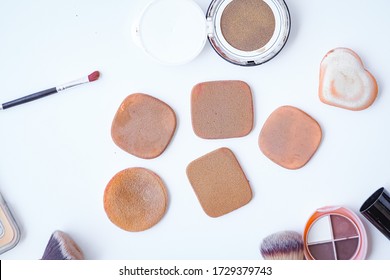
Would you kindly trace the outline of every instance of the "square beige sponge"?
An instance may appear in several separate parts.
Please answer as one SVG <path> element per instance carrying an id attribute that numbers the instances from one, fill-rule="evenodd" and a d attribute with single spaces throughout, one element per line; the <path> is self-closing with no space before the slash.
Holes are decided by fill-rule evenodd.
<path id="1" fill-rule="evenodd" d="M 234 80 L 228 80 L 224 81 L 214 81 L 199 83 L 193 87 L 191 95 L 191 113 L 193 130 L 197 136 L 206 139 L 222 139 L 246 136 L 252 130 L 253 124 L 253 107 L 252 94 L 249 86 L 245 82 Z"/>
<path id="2" fill-rule="evenodd" d="M 211 217 L 218 217 L 237 209 L 247 204 L 252 199 L 252 192 L 248 181 L 240 165 L 232 151 L 227 148 L 220 148 L 205 155 L 191 162 L 187 168 L 187 176 L 205 213 Z"/>

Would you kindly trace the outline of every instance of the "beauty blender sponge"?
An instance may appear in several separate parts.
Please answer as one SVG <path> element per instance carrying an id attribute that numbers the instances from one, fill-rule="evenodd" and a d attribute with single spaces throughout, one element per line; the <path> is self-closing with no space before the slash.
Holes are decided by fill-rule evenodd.
<path id="1" fill-rule="evenodd" d="M 319 124 L 310 116 L 301 110 L 291 106 L 282 106 L 275 110 L 268 118 L 264 124 L 259 136 L 259 146 L 264 155 L 277 164 L 288 169 L 296 169 L 300 168 L 306 164 L 314 154 L 318 148 L 322 137 L 322 131 Z"/>
<path id="2" fill-rule="evenodd" d="M 205 213 L 211 217 L 218 217 L 228 213 L 241 207 L 248 203 L 252 197 L 252 192 L 248 181 L 240 165 L 232 151 L 227 148 L 220 148 L 205 155 L 191 162 L 187 167 L 187 176 Z"/>
<path id="3" fill-rule="evenodd" d="M 205 139 L 221 139 L 226 138 L 241 137 L 249 134 L 253 126 L 253 108 L 252 95 L 249 85 L 242 81 L 230 80 L 225 81 L 214 81 L 199 83 L 193 87 L 191 95 L 191 112 L 193 129 L 196 135 Z"/>
<path id="4" fill-rule="evenodd" d="M 126 169 L 119 172 L 109 181 L 104 192 L 104 209 L 111 222 L 124 230 L 134 232 L 142 231 L 150 228 L 159 222 L 166 212 L 168 198 L 166 189 L 164 184 L 158 175 L 148 169 L 135 167 Z"/>
<path id="5" fill-rule="evenodd" d="M 149 95 L 140 93 L 135 93 L 127 97 L 120 106 L 112 122 L 111 133 L 112 138 L 115 144 L 125 151 L 140 158 L 147 159 L 158 157 L 165 150 L 172 138 L 176 127 L 176 117 L 174 111 L 167 104 L 160 100 Z"/>
<path id="6" fill-rule="evenodd" d="M 328 52 L 323 59 L 320 66 L 320 74 L 319 97 L 322 102 L 329 105 L 351 110 L 361 110 L 365 109 L 371 105 L 377 97 L 378 89 L 377 82 L 371 73 L 365 69 L 362 61 L 356 53 L 350 49 L 346 48 L 337 48 Z"/>

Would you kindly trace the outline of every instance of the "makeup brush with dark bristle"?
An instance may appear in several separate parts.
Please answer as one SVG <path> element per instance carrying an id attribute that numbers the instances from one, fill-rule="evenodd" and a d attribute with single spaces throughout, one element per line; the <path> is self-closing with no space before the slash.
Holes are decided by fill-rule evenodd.
<path id="1" fill-rule="evenodd" d="M 55 231 L 51 236 L 49 240 L 41 260 L 80 260 L 85 259 L 82 252 L 76 243 L 72 240 L 70 236 L 65 233 L 61 231 Z"/>
<path id="2" fill-rule="evenodd" d="M 303 240 L 302 235 L 294 231 L 282 231 L 270 235 L 263 239 L 260 248 L 260 252 L 264 259 L 269 260 L 304 260 L 303 245 Z"/>
<path id="3" fill-rule="evenodd" d="M 87 76 L 77 80 L 58 86 L 34 93 L 14 100 L 4 103 L 0 105 L 0 110 L 6 109 L 15 106 L 29 102 L 49 95 L 63 91 L 72 87 L 91 82 L 95 81 L 99 78 L 100 74 L 99 70 L 94 72 Z"/>

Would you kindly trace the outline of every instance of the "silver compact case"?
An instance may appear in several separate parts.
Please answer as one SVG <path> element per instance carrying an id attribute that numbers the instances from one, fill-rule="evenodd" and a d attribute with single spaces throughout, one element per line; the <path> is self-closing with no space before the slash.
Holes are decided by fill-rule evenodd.
<path id="1" fill-rule="evenodd" d="M 287 5 L 283 0 L 212 0 L 205 17 L 203 10 L 192 0 L 155 0 L 147 5 L 134 24 L 133 35 L 136 43 L 149 55 L 161 63 L 171 65 L 178 65 L 186 63 L 197 57 L 203 49 L 207 39 L 218 54 L 227 61 L 234 64 L 244 66 L 252 66 L 259 65 L 270 60 L 280 52 L 286 43 L 290 32 L 291 20 Z"/>

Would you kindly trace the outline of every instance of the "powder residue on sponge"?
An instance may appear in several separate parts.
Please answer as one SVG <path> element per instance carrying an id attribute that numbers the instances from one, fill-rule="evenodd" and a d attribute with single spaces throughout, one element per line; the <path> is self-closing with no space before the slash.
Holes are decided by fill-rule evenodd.
<path id="1" fill-rule="evenodd" d="M 200 83 L 193 87 L 191 97 L 191 112 L 193 129 L 196 135 L 205 139 L 220 139 L 237 137 L 241 137 L 249 134 L 253 126 L 253 109 L 252 94 L 249 85 L 243 81 L 233 80 L 227 80 L 225 81 L 212 81 Z"/>
<path id="2" fill-rule="evenodd" d="M 121 171 L 114 176 L 107 185 L 104 194 L 104 208 L 107 215 L 111 222 L 124 230 L 134 232 L 146 230 L 158 223 L 164 215 L 166 210 L 168 198 L 166 189 L 164 184 L 158 175 L 148 169 L 135 167 L 126 169 Z"/>
<path id="3" fill-rule="evenodd" d="M 112 123 L 111 134 L 113 140 L 117 146 L 129 153 L 140 158 L 149 159 L 158 157 L 165 150 L 172 138 L 176 127 L 176 117 L 172 108 L 162 101 L 149 95 L 140 93 L 136 93 L 128 96 L 121 104 L 116 114 Z"/>
<path id="4" fill-rule="evenodd" d="M 322 131 L 319 124 L 310 116 L 301 110 L 291 106 L 282 106 L 275 110 L 267 119 L 259 135 L 259 146 L 264 155 L 280 166 L 289 169 L 297 169 L 302 167 L 307 163 L 317 150 L 321 141 L 322 135 Z"/>

